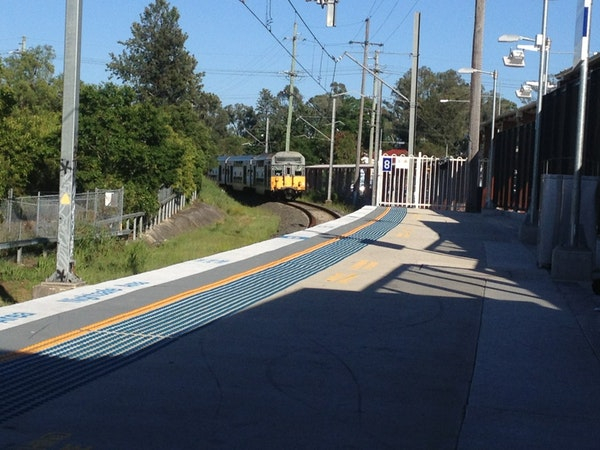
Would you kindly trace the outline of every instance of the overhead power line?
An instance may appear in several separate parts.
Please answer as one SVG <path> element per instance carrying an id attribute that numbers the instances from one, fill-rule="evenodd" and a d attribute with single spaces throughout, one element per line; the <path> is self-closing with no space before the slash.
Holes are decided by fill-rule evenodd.
<path id="1" fill-rule="evenodd" d="M 270 24 L 267 24 L 259 18 L 255 12 L 246 4 L 245 0 L 240 0 L 240 1 L 257 21 L 262 25 L 277 42 L 284 50 L 302 69 L 323 91 L 328 92 L 328 89 L 323 86 L 319 81 L 295 56 L 283 43 L 281 40 L 274 35 L 271 29 Z"/>
<path id="2" fill-rule="evenodd" d="M 291 6 L 297 16 L 301 21 L 314 39 L 320 47 L 323 52 L 331 59 L 334 61 L 337 59 L 327 51 L 324 46 L 319 40 L 308 25 L 301 15 L 297 10 L 291 1 L 292 0 L 288 0 L 289 5 Z"/>

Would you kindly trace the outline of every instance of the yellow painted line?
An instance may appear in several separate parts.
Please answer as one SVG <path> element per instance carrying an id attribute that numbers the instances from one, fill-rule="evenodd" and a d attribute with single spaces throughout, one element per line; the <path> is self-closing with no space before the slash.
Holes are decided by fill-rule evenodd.
<path id="1" fill-rule="evenodd" d="M 349 282 L 358 277 L 358 273 L 343 272 L 341 273 L 339 272 L 332 275 L 326 279 L 326 281 L 336 283 L 345 284 Z M 351 270 L 358 271 L 363 271 L 370 270 L 376 267 L 379 264 L 375 261 L 365 260 L 361 260 L 351 265 Z"/>
<path id="2" fill-rule="evenodd" d="M 331 282 L 336 282 L 343 279 L 343 278 L 347 276 L 347 274 L 343 273 L 335 273 L 335 274 L 327 278 L 326 281 Z"/>
<path id="3" fill-rule="evenodd" d="M 344 284 L 348 283 L 354 279 L 359 275 L 355 273 L 353 274 L 340 273 L 336 273 L 336 274 L 328 278 L 327 277 L 327 281 L 337 283 Z"/>
<path id="4" fill-rule="evenodd" d="M 354 270 L 370 270 L 374 268 L 378 265 L 378 262 L 376 261 L 365 260 L 361 260 L 352 265 L 351 268 Z"/>
<path id="5" fill-rule="evenodd" d="M 257 273 L 312 252 L 352 235 L 383 218 L 391 208 L 387 207 L 380 215 L 342 235 L 328 240 L 280 259 L 265 264 L 200 287 L 189 290 L 136 309 L 114 316 L 79 329 L 68 332 L 60 335 L 0 356 L 0 363 L 6 362 L 28 354 L 36 353 L 79 337 L 91 332 L 96 331 L 155 310 L 174 303 L 183 299 L 227 284 L 240 279 Z"/>

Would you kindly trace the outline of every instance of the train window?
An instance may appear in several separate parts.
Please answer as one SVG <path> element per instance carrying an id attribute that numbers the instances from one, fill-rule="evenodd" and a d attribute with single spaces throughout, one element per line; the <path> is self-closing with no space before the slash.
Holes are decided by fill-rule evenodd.
<path id="1" fill-rule="evenodd" d="M 302 163 L 301 158 L 293 156 L 289 157 L 277 155 L 276 160 L 279 163 L 297 163 L 295 164 Z"/>

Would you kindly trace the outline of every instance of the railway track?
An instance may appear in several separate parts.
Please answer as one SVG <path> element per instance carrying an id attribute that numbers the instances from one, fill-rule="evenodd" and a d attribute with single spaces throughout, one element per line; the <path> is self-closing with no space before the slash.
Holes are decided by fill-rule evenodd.
<path id="1" fill-rule="evenodd" d="M 340 214 L 321 205 L 296 200 L 285 202 L 286 205 L 297 209 L 304 213 L 308 219 L 308 228 L 339 218 Z"/>

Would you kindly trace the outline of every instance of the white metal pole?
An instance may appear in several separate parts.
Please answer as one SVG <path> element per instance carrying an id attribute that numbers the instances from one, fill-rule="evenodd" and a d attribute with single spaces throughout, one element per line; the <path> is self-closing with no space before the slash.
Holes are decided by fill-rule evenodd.
<path id="1" fill-rule="evenodd" d="M 56 272 L 47 280 L 51 282 L 76 283 L 82 282 L 74 273 L 73 251 L 74 243 L 75 183 L 74 163 L 77 144 L 78 121 L 79 115 L 79 100 L 82 6 L 82 0 L 66 0 L 66 7 L 65 48 L 64 69 L 64 86 L 61 141 L 61 157 L 60 164 L 61 168 L 59 184 L 59 206 Z"/>
<path id="2" fill-rule="evenodd" d="M 267 117 L 266 120 L 265 142 L 265 153 L 268 154 L 269 150 L 269 117 Z"/>
<path id="3" fill-rule="evenodd" d="M 492 71 L 493 81 L 493 90 L 492 113 L 490 141 L 490 147 L 488 156 L 487 177 L 486 208 L 494 208 L 493 200 L 491 196 L 494 156 L 495 132 L 496 105 L 497 87 L 497 81 L 498 75 L 496 70 Z"/>
<path id="4" fill-rule="evenodd" d="M 592 0 L 586 0 L 584 3 L 584 9 L 583 13 L 585 17 L 583 22 L 586 26 L 582 33 L 582 58 L 580 70 L 580 83 L 578 101 L 578 113 L 577 128 L 576 149 L 574 165 L 571 203 L 570 222 L 569 245 L 574 248 L 578 243 L 578 239 L 579 217 L 581 205 L 581 172 L 583 157 L 583 149 L 585 137 L 585 127 L 588 75 L 589 43 L 589 39 L 591 27 L 591 12 Z"/>
<path id="5" fill-rule="evenodd" d="M 546 90 L 542 87 L 545 82 L 546 58 L 546 52 L 544 48 L 540 48 L 540 55 L 538 85 L 538 93 L 536 105 L 535 133 L 533 163 L 533 171 L 529 219 L 531 225 L 537 225 L 538 220 L 539 198 L 539 188 L 540 180 L 539 167 L 541 132 L 541 118 L 543 94 Z M 547 26 L 548 0 L 544 0 L 542 23 L 542 44 L 545 48 L 547 37 Z"/>
<path id="6" fill-rule="evenodd" d="M 329 162 L 328 185 L 327 198 L 326 202 L 331 204 L 332 200 L 331 198 L 332 194 L 332 175 L 333 167 L 334 149 L 335 129 L 336 107 L 336 97 L 332 95 L 332 114 L 331 125 L 330 148 Z"/>

